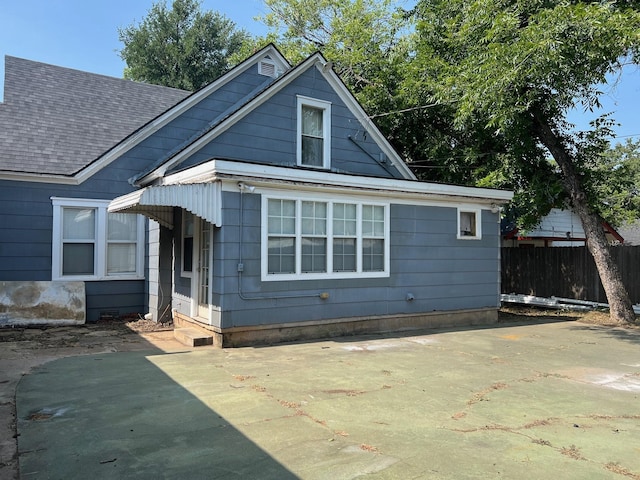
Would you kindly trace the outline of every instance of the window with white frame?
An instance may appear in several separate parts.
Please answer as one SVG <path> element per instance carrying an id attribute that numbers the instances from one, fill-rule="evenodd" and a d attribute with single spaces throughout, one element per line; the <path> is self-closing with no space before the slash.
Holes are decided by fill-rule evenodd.
<path id="1" fill-rule="evenodd" d="M 385 204 L 312 198 L 285 198 L 263 196 L 263 280 L 380 277 L 389 276 L 389 206 Z"/>
<path id="2" fill-rule="evenodd" d="M 356 268 L 357 226 L 357 204 L 333 203 L 333 272 L 355 272 Z"/>
<path id="3" fill-rule="evenodd" d="M 292 200 L 273 199 L 268 202 L 268 274 L 291 274 L 296 273 L 296 201 Z"/>
<path id="4" fill-rule="evenodd" d="M 481 239 L 481 226 L 480 217 L 481 211 L 477 209 L 470 209 L 458 208 L 458 232 L 457 237 L 460 239 Z"/>
<path id="5" fill-rule="evenodd" d="M 301 166 L 328 169 L 330 168 L 331 136 L 331 103 L 329 102 L 298 96 L 297 101 L 297 164 Z"/>
<path id="6" fill-rule="evenodd" d="M 140 215 L 107 212 L 109 200 L 74 199 L 53 197 L 52 279 L 93 280 L 143 278 L 144 235 L 144 221 Z"/>
<path id="7" fill-rule="evenodd" d="M 383 271 L 385 256 L 384 252 L 385 238 L 385 216 L 384 207 L 373 205 L 362 205 L 362 258 L 364 271 Z"/>

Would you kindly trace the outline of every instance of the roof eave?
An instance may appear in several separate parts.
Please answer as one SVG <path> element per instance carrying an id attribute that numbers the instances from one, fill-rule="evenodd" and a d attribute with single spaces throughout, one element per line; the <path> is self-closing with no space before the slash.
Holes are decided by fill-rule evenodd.
<path id="1" fill-rule="evenodd" d="M 22 172 L 6 171 L 0 171 L 0 180 L 23 182 L 45 183 L 65 185 L 78 185 L 81 183 L 77 177 L 65 175 Z"/>
<path id="2" fill-rule="evenodd" d="M 257 185 L 274 187 L 286 185 L 301 189 L 307 188 L 340 191 L 350 190 L 392 196 L 396 198 L 406 197 L 427 196 L 433 198 L 472 202 L 498 206 L 509 202 L 513 197 L 513 192 L 509 191 L 431 183 L 408 180 L 361 176 L 295 168 L 290 168 L 215 159 L 163 178 L 162 185 L 206 183 L 218 180 L 249 181 Z"/>

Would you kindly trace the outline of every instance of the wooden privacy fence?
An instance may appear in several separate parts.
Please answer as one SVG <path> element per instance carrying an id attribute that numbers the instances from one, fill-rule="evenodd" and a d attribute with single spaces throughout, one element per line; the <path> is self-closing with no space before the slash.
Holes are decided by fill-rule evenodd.
<path id="1" fill-rule="evenodd" d="M 520 248 L 505 247 L 501 249 L 502 263 L 502 293 L 511 293 L 532 295 L 544 297 L 556 296 L 605 303 L 607 300 L 592 257 L 586 247 L 566 247 Z M 622 274 L 623 281 L 631 298 L 632 304 L 640 303 L 640 246 L 616 246 L 609 249 Z"/>

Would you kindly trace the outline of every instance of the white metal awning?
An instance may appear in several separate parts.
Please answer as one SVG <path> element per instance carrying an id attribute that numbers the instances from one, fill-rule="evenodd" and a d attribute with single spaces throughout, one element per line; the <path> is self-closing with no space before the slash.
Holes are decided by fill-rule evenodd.
<path id="1" fill-rule="evenodd" d="M 177 207 L 185 209 L 211 223 L 217 226 L 221 226 L 221 187 L 219 181 L 210 183 L 166 185 L 147 187 L 116 198 L 109 203 L 108 212 L 137 213 L 148 217 L 168 228 L 173 228 L 173 208 Z"/>

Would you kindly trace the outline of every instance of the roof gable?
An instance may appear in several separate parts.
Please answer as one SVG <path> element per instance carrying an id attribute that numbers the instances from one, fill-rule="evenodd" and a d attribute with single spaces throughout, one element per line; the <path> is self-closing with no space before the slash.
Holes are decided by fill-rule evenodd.
<path id="1" fill-rule="evenodd" d="M 275 75 L 291 67 L 274 45 L 270 44 L 259 51 L 211 83 L 187 97 L 162 114 L 150 121 L 136 132 L 116 145 L 78 175 L 80 182 L 86 178 L 118 158 L 185 113 L 195 105 L 206 100 L 227 85 L 231 83 L 252 67 L 266 58 L 275 65 Z"/>
<path id="2" fill-rule="evenodd" d="M 228 130 L 248 115 L 264 104 L 310 69 L 315 69 L 326 81 L 358 122 L 366 134 L 376 142 L 391 163 L 405 179 L 416 179 L 413 174 L 370 119 L 355 98 L 333 70 L 330 63 L 320 54 L 316 53 L 294 68 L 286 72 L 271 84 L 244 103 L 239 103 L 231 114 L 211 124 L 210 128 L 192 141 L 185 142 L 181 150 L 163 160 L 154 168 L 142 173 L 133 180 L 136 185 L 146 185 L 163 176 L 180 165 L 193 155 L 197 153 L 213 140 Z"/>

